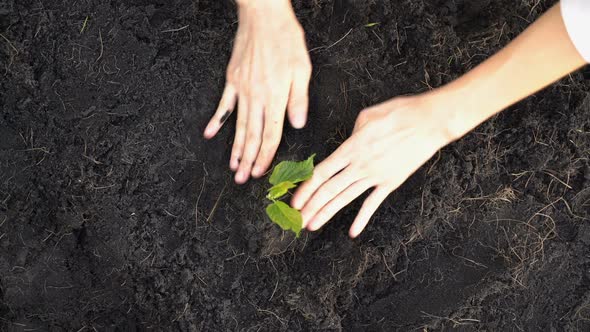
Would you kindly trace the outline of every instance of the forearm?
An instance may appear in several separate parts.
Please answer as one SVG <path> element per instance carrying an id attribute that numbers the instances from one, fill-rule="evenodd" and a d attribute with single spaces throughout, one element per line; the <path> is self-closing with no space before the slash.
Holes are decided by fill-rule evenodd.
<path id="1" fill-rule="evenodd" d="M 457 139 L 493 115 L 543 88 L 584 65 L 585 61 L 570 40 L 563 21 L 559 3 L 548 11 L 507 46 L 496 54 L 460 78 L 433 92 L 433 100 L 444 103 L 449 134 L 452 139 Z"/>

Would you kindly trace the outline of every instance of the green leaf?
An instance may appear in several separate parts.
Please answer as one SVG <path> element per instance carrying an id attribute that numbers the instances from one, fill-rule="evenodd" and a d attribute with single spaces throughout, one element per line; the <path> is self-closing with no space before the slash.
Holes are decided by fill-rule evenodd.
<path id="1" fill-rule="evenodd" d="M 365 27 L 372 27 L 380 24 L 380 22 L 374 22 L 366 24 L 365 23 Z"/>
<path id="2" fill-rule="evenodd" d="M 280 198 L 285 195 L 288 191 L 288 190 L 293 188 L 297 186 L 297 185 L 289 181 L 284 181 L 280 183 L 276 185 L 275 185 L 268 190 L 267 198 L 270 200 L 274 201 Z"/>
<path id="3" fill-rule="evenodd" d="M 274 169 L 269 179 L 270 183 L 275 186 L 283 182 L 290 182 L 294 184 L 304 181 L 312 177 L 313 171 L 314 166 L 313 161 L 315 154 L 313 154 L 306 160 L 298 162 L 292 161 L 284 161 L 278 164 Z"/>
<path id="4" fill-rule="evenodd" d="M 281 201 L 276 201 L 266 207 L 266 212 L 270 219 L 284 230 L 289 230 L 293 231 L 297 235 L 295 236 L 299 238 L 302 227 L 302 220 L 301 213 L 297 210 L 291 207 L 285 203 Z"/>

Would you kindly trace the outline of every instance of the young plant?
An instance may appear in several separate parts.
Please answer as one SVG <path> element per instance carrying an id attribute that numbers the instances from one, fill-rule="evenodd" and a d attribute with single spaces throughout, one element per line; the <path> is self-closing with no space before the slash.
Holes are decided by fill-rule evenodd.
<path id="1" fill-rule="evenodd" d="M 279 200 L 291 189 L 295 188 L 300 183 L 312 177 L 314 165 L 313 160 L 316 154 L 312 154 L 307 160 L 297 162 L 295 161 L 284 161 L 275 166 L 268 182 L 273 186 L 268 190 L 267 199 L 273 202 L 266 207 L 266 212 L 270 219 L 284 230 L 292 230 L 298 238 L 302 229 L 302 220 L 301 213 L 284 202 Z"/>

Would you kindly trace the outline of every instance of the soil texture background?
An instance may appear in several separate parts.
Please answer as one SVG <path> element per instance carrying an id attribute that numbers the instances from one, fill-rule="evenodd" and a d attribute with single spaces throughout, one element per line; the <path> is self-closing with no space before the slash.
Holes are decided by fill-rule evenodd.
<path id="1" fill-rule="evenodd" d="M 422 330 L 589 331 L 590 322 L 590 70 L 580 70 L 486 122 L 464 138 L 444 148 L 386 200 L 358 240 L 349 240 L 346 233 L 362 201 L 357 200 L 336 216 L 323 230 L 295 239 L 264 218 L 266 180 L 234 185 L 228 165 L 234 127 L 232 123 L 209 143 L 201 134 L 220 97 L 237 22 L 234 2 L 217 0 L 55 0 L 3 0 L 0 4 L 0 294 L 0 331 L 176 330 L 187 331 L 294 331 L 327 330 L 362 331 Z M 554 3 L 542 0 L 419 0 L 405 1 L 301 0 L 293 3 L 306 34 L 314 69 L 310 90 L 310 120 L 305 130 L 286 128 L 276 160 L 303 159 L 315 152 L 320 160 L 329 155 L 350 133 L 359 110 L 398 95 L 423 92 L 449 82 L 498 51 Z"/>

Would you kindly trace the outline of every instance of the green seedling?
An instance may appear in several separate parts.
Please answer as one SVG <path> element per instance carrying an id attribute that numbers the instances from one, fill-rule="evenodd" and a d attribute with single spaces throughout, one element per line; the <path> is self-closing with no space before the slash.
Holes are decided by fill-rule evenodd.
<path id="1" fill-rule="evenodd" d="M 266 207 L 266 212 L 270 219 L 284 230 L 288 230 L 293 231 L 298 238 L 302 229 L 302 219 L 300 211 L 291 207 L 280 199 L 287 194 L 289 190 L 295 188 L 300 183 L 312 177 L 314 165 L 313 160 L 316 154 L 312 154 L 307 160 L 297 162 L 295 161 L 284 161 L 275 166 L 269 180 L 272 187 L 268 190 L 267 199 L 273 202 Z"/>

